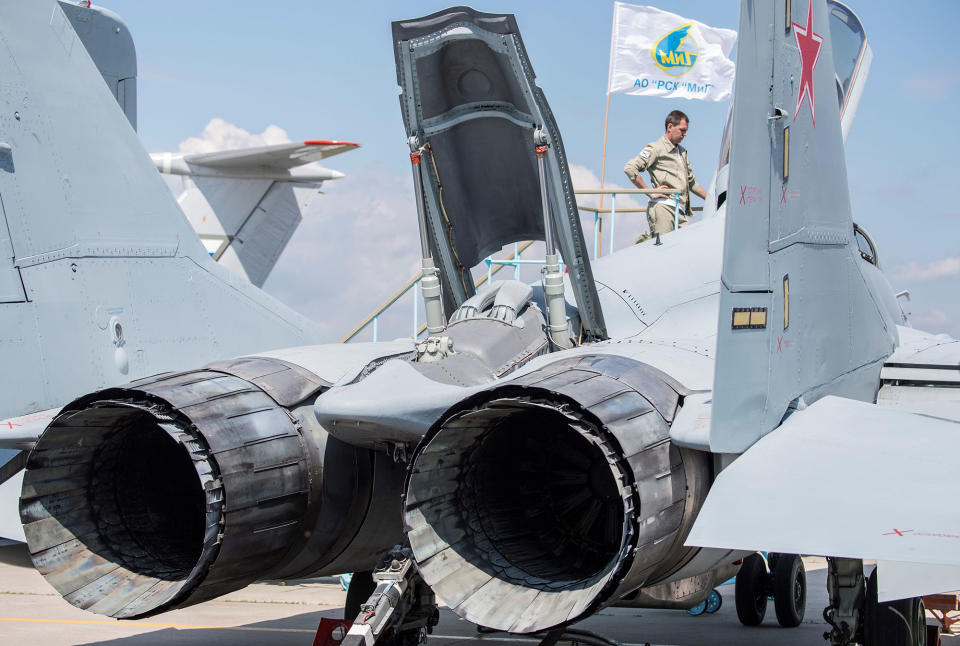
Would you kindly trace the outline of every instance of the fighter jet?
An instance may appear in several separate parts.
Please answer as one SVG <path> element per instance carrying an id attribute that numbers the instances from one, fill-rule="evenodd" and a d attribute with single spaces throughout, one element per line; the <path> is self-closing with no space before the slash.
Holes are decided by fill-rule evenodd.
<path id="1" fill-rule="evenodd" d="M 589 263 L 558 127 L 535 77 L 513 16 L 455 8 L 392 25 L 400 96 L 417 196 L 429 340 L 359 345 L 299 345 L 267 352 L 240 347 L 279 342 L 283 310 L 266 331 L 244 318 L 270 302 L 248 283 L 231 285 L 189 231 L 122 116 L 86 56 L 69 47 L 70 33 L 49 1 L 1 7 L 3 100 L 21 115 L 10 123 L 1 187 L 15 270 L 32 298 L 25 306 L 42 334 L 13 319 L 34 359 L 55 350 L 104 362 L 100 341 L 155 354 L 153 335 L 165 330 L 161 352 L 188 346 L 199 368 L 158 374 L 162 358 L 128 373 L 105 375 L 106 387 L 72 399 L 67 386 L 31 404 L 37 383 L 8 379 L 2 391 L 20 394 L 22 413 L 56 408 L 26 461 L 20 512 L 33 562 L 51 585 L 76 606 L 113 617 L 141 617 L 207 600 L 260 579 L 369 570 L 387 554 L 374 594 L 348 640 L 416 640 L 435 620 L 435 596 L 468 621 L 513 633 L 556 632 L 605 606 L 690 607 L 756 549 L 781 552 L 774 578 L 790 582 L 800 552 L 829 557 L 831 643 L 918 644 L 923 607 L 916 595 L 960 587 L 959 522 L 915 491 L 941 483 L 951 460 L 924 447 L 946 443 L 960 424 L 956 388 L 960 343 L 902 327 L 903 316 L 874 255 L 860 253 L 850 212 L 840 122 L 825 2 L 742 2 L 731 137 L 726 214 Z M 547 252 L 542 285 L 501 281 L 475 292 L 466 268 L 506 242 L 544 239 Z M 133 326 L 99 328 L 95 300 L 127 305 Z M 201 328 L 190 312 L 221 298 Z M 880 561 L 867 580 L 862 558 Z"/>

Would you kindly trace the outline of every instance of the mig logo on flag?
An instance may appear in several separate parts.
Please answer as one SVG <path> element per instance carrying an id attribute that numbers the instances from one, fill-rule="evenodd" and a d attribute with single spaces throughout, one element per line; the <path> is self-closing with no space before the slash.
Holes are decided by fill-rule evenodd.
<path id="1" fill-rule="evenodd" d="M 651 53 L 658 67 L 671 76 L 680 76 L 690 71 L 695 64 L 699 55 L 699 49 L 696 42 L 689 32 L 693 25 L 692 22 L 683 25 L 667 33 L 656 42 Z"/>

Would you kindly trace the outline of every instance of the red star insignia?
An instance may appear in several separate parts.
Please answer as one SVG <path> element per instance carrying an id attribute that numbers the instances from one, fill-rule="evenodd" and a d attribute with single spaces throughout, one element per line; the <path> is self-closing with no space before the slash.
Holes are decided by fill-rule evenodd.
<path id="1" fill-rule="evenodd" d="M 807 24 L 803 26 L 794 22 L 792 25 L 801 60 L 801 76 L 795 112 L 794 122 L 798 115 L 805 96 L 808 98 L 810 111 L 813 124 L 815 127 L 814 76 L 814 70 L 820 54 L 823 38 L 813 31 L 813 15 L 812 0 L 809 0 Z"/>

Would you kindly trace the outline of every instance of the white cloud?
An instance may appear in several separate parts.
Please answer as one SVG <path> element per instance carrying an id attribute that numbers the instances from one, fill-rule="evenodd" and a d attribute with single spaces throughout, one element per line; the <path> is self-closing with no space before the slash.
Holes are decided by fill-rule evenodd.
<path id="1" fill-rule="evenodd" d="M 960 257 L 951 257 L 925 264 L 913 263 L 909 263 L 898 268 L 893 272 L 895 277 L 900 280 L 909 281 L 929 281 L 960 274 Z"/>
<path id="2" fill-rule="evenodd" d="M 254 134 L 221 118 L 213 118 L 206 126 L 199 137 L 191 137 L 180 143 L 179 150 L 183 153 L 203 153 L 240 148 L 262 146 L 292 142 L 285 130 L 275 125 L 268 125 L 261 134 Z"/>

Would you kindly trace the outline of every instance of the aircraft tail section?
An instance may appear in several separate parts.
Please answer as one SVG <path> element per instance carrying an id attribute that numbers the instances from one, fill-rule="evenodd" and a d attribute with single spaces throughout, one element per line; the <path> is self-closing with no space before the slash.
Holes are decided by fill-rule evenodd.
<path id="1" fill-rule="evenodd" d="M 303 213 L 326 181 L 343 177 L 343 173 L 311 163 L 356 148 L 359 144 L 343 141 L 310 140 L 249 148 L 203 153 L 161 153 L 150 155 L 160 173 L 183 177 L 185 189 L 178 197 L 178 202 L 209 253 L 214 259 L 259 287 L 263 284 L 303 217 Z"/>
<path id="2" fill-rule="evenodd" d="M 0 5 L 0 98 L 5 114 L 0 146 L 0 198 L 6 225 L 0 238 L 0 296 L 0 328 L 5 362 L 22 368 L 0 376 L 0 419 L 58 407 L 77 395 L 111 384 L 226 357 L 322 340 L 319 328 L 215 263 L 209 257 L 143 149 L 135 133 L 58 3 L 51 0 Z M 23 294 L 15 294 L 18 280 Z"/>
<path id="3" fill-rule="evenodd" d="M 743 0 L 732 121 L 732 139 L 710 449 L 716 452 L 740 453 L 779 424 L 791 408 L 802 407 L 829 393 L 873 402 L 882 361 L 894 350 L 897 338 L 895 323 L 885 306 L 884 281 L 875 280 L 878 269 L 859 256 L 850 209 L 826 3 L 820 0 L 769 3 Z"/>

